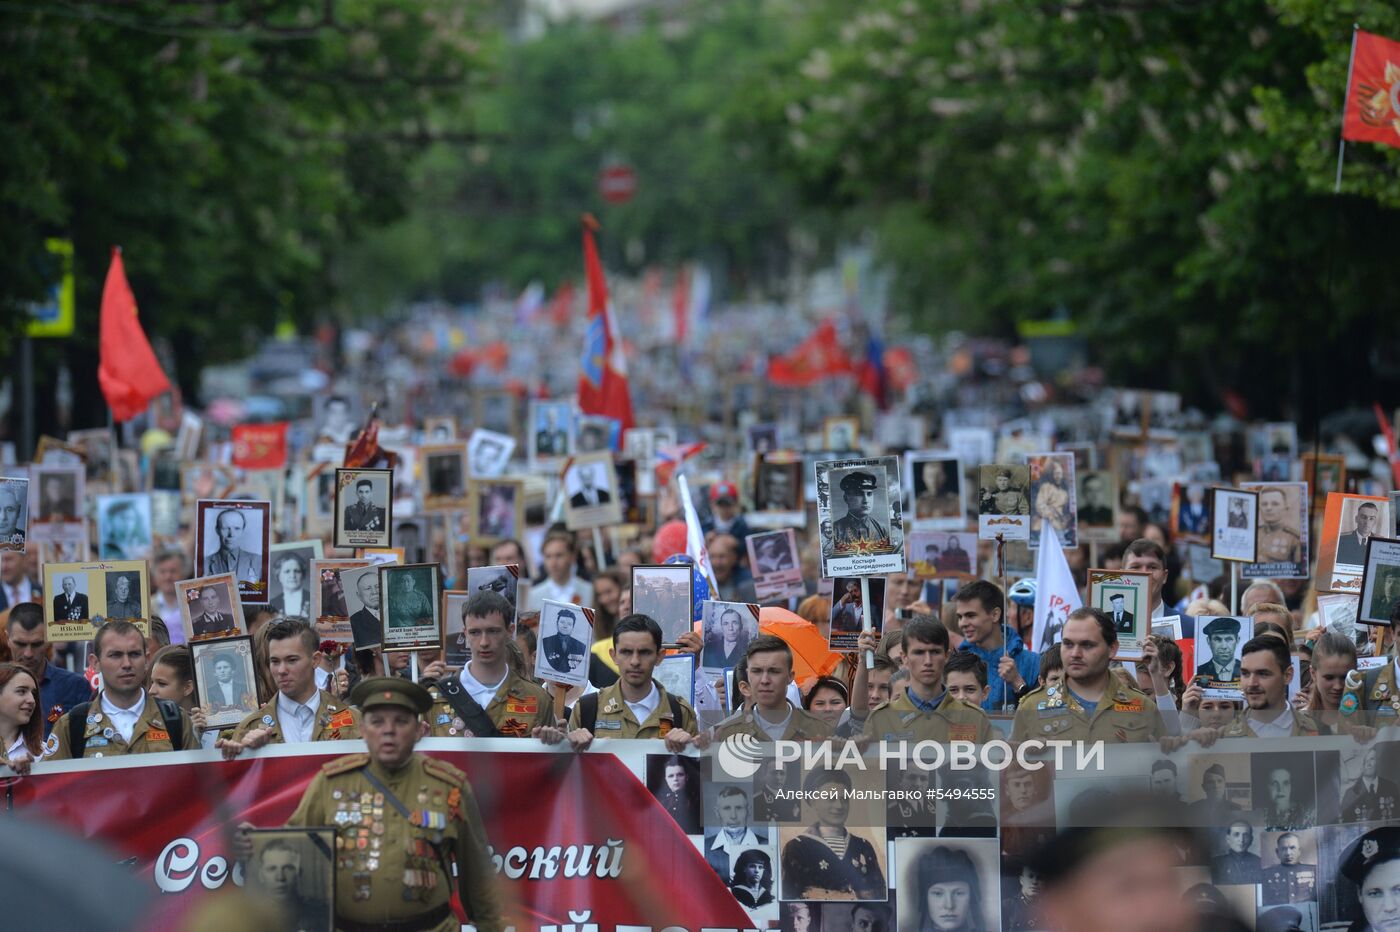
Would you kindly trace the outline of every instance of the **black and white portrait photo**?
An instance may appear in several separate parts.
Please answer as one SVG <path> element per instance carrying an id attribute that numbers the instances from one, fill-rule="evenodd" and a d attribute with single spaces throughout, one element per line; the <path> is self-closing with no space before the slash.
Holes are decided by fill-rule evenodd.
<path id="1" fill-rule="evenodd" d="M 426 445 L 445 444 L 457 440 L 457 431 L 455 419 L 450 416 L 433 416 L 424 418 L 423 438 Z"/>
<path id="2" fill-rule="evenodd" d="M 269 594 L 269 608 L 286 616 L 311 618 L 311 593 L 310 562 L 322 556 L 322 544 L 320 540 L 305 540 L 276 544 L 271 547 Z"/>
<path id="3" fill-rule="evenodd" d="M 943 932 L 978 932 L 1004 928 L 1000 911 L 1000 864 L 995 841 L 912 838 L 896 840 L 894 859 L 899 871 L 899 896 L 896 902 L 898 932 L 923 932 L 928 929 Z"/>
<path id="4" fill-rule="evenodd" d="M 258 709 L 251 637 L 239 636 L 215 640 L 200 641 L 191 645 L 197 703 L 205 709 L 206 729 L 236 726 L 245 717 Z"/>
<path id="5" fill-rule="evenodd" d="M 615 471 L 610 454 L 604 452 L 576 456 L 564 474 L 565 520 L 570 530 L 612 525 L 621 522 L 621 506 L 618 498 Z"/>
<path id="6" fill-rule="evenodd" d="M 753 575 L 756 597 L 762 602 L 784 599 L 805 594 L 806 586 L 798 559 L 796 532 L 789 528 L 783 530 L 749 534 L 745 542 Z"/>
<path id="7" fill-rule="evenodd" d="M 237 583 L 229 573 L 176 582 L 175 586 L 183 624 L 189 643 L 246 633 L 245 621 L 237 590 Z"/>
<path id="8" fill-rule="evenodd" d="M 541 607 L 538 632 L 538 641 L 534 674 L 539 681 L 581 686 L 587 682 L 589 649 L 593 639 L 593 609 L 545 599 Z"/>
<path id="9" fill-rule="evenodd" d="M 29 523 L 29 478 L 2 477 L 0 481 L 0 551 L 25 552 Z"/>
<path id="10" fill-rule="evenodd" d="M 353 418 L 349 399 L 338 395 L 331 395 L 322 403 L 321 417 L 316 429 L 316 441 L 339 445 L 347 444 L 357 428 Z"/>
<path id="11" fill-rule="evenodd" d="M 106 599 L 104 618 L 108 620 L 119 619 L 131 620 L 146 617 L 145 604 L 147 597 L 142 584 L 144 574 L 133 570 L 107 570 L 104 574 L 104 580 Z"/>
<path id="12" fill-rule="evenodd" d="M 702 630 L 703 646 L 700 662 L 701 669 L 715 671 L 735 667 L 743 657 L 750 641 L 758 635 L 759 623 L 757 604 L 708 600 L 702 603 Z"/>
<path id="13" fill-rule="evenodd" d="M 1259 500 L 1259 493 L 1251 490 L 1233 489 L 1216 487 L 1211 490 L 1211 527 L 1212 557 L 1216 559 L 1250 563 L 1256 562 L 1257 552 L 1257 531 Z"/>
<path id="14" fill-rule="evenodd" d="M 465 444 L 448 444 L 421 447 L 419 451 L 425 480 L 423 490 L 423 505 L 428 511 L 460 510 L 466 507 L 467 491 L 467 453 Z"/>
<path id="15" fill-rule="evenodd" d="M 473 488 L 471 537 L 483 546 L 489 546 L 501 540 L 514 539 L 520 537 L 524 524 L 524 485 L 518 480 L 497 479 L 477 482 Z"/>
<path id="16" fill-rule="evenodd" d="M 335 472 L 334 545 L 341 548 L 385 548 L 391 546 L 392 494 L 392 469 L 353 469 L 337 468 Z"/>
<path id="17" fill-rule="evenodd" d="M 511 605 L 513 612 L 512 617 L 506 619 L 509 628 L 513 626 L 519 615 L 520 566 L 514 564 L 472 567 L 467 570 L 467 578 L 466 591 L 470 594 L 483 591 L 490 591 L 502 596 Z"/>
<path id="18" fill-rule="evenodd" d="M 149 493 L 98 496 L 97 503 L 99 546 L 98 557 L 104 560 L 143 560 L 149 558 L 152 550 L 151 499 Z"/>
<path id="19" fill-rule="evenodd" d="M 898 457 L 889 456 L 862 460 L 826 461 L 816 464 L 818 491 L 817 513 L 819 522 L 823 575 L 828 578 L 842 575 L 904 572 L 906 568 L 904 538 L 898 482 Z"/>
<path id="20" fill-rule="evenodd" d="M 962 462 L 957 457 L 947 453 L 911 453 L 907 460 L 913 507 L 914 528 L 939 529 L 961 529 L 968 526 L 964 490 Z"/>
<path id="21" fill-rule="evenodd" d="M 361 650 L 377 646 L 381 643 L 383 626 L 381 608 L 380 578 L 378 568 L 381 563 L 367 566 L 341 569 L 339 573 L 340 586 L 345 599 L 355 650 Z"/>
<path id="22" fill-rule="evenodd" d="M 532 471 L 554 471 L 563 460 L 574 452 L 574 417 L 571 404 L 566 401 L 533 401 L 530 406 L 529 425 L 529 460 Z"/>
<path id="23" fill-rule="evenodd" d="M 426 517 L 399 518 L 394 521 L 391 541 L 392 547 L 403 550 L 403 564 L 428 562 L 430 529 L 429 521 Z"/>
<path id="24" fill-rule="evenodd" d="M 586 415 L 580 415 L 576 422 L 576 440 L 574 452 L 578 454 L 602 452 L 615 449 L 619 428 L 618 422 L 610 418 Z"/>
<path id="25" fill-rule="evenodd" d="M 252 854 L 246 867 L 245 882 L 262 903 L 270 904 L 284 924 L 279 927 L 304 932 L 334 932 L 335 830 L 331 828 L 281 828 L 276 829 L 254 829 L 249 832 Z"/>
<path id="26" fill-rule="evenodd" d="M 86 590 L 88 574 L 79 572 L 66 572 L 55 576 L 60 590 L 52 598 L 53 618 L 62 621 L 77 621 L 91 618 L 89 600 Z"/>
<path id="27" fill-rule="evenodd" d="M 1241 689 L 1241 653 L 1243 645 L 1252 637 L 1253 621 L 1248 617 L 1218 616 L 1197 616 L 1194 656 L 1196 665 L 1192 679 L 1199 680 L 1205 697 L 1242 700 L 1244 695 Z"/>
<path id="28" fill-rule="evenodd" d="M 85 473 L 81 467 L 58 465 L 36 465 L 31 468 L 29 508 L 30 512 L 29 537 L 37 541 L 62 541 L 87 540 L 87 534 L 83 508 L 85 485 Z"/>
<path id="29" fill-rule="evenodd" d="M 801 473 L 802 464 L 800 460 L 788 461 L 773 461 L 763 458 L 759 462 L 756 474 L 754 501 L 756 511 L 784 513 L 801 512 L 803 508 Z"/>
<path id="30" fill-rule="evenodd" d="M 504 473 L 514 451 L 516 442 L 511 435 L 479 428 L 473 431 L 468 441 L 467 450 L 469 473 L 472 478 L 495 478 Z"/>
<path id="31" fill-rule="evenodd" d="M 271 504 L 266 501 L 222 500 L 200 500 L 196 506 L 196 551 L 199 556 L 198 576 L 230 574 L 238 581 L 241 599 L 246 603 L 259 604 L 267 602 L 270 546 Z"/>

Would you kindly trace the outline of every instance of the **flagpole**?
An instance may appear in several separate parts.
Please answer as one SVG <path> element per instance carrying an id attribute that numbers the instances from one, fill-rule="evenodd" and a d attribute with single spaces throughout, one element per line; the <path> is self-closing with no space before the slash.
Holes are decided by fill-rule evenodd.
<path id="1" fill-rule="evenodd" d="M 1352 80 L 1355 54 L 1359 29 L 1359 24 L 1353 23 L 1353 34 L 1347 72 L 1347 79 L 1342 118 L 1342 134 L 1339 140 L 1339 146 L 1334 190 L 1334 194 L 1340 194 L 1345 147 L 1345 131 L 1346 109 L 1351 97 Z"/>

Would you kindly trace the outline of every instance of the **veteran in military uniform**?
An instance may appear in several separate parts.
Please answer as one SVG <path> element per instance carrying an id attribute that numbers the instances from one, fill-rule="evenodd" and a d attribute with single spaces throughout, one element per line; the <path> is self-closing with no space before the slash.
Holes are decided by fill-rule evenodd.
<path id="1" fill-rule="evenodd" d="M 1253 842 L 1253 826 L 1248 820 L 1236 819 L 1228 825 L 1224 837 L 1227 851 L 1212 860 L 1212 879 L 1215 884 L 1257 884 L 1261 878 L 1262 865 L 1260 856 L 1248 851 Z"/>
<path id="2" fill-rule="evenodd" d="M 1362 689 L 1357 693 L 1358 707 L 1367 714 L 1367 723 L 1379 727 L 1394 725 L 1400 717 L 1400 691 L 1397 687 L 1400 677 L 1396 670 L 1400 667 L 1400 660 L 1394 660 L 1384 665 L 1365 671 L 1362 675 Z M 1342 708 L 1345 714 L 1347 704 L 1344 696 Z"/>
<path id="3" fill-rule="evenodd" d="M 432 702 L 427 721 L 433 737 L 530 737 L 539 729 L 553 726 L 555 722 L 551 697 L 545 689 L 520 675 L 511 662 L 512 643 L 508 625 L 514 617 L 514 609 L 506 598 L 496 591 L 484 590 L 471 594 L 462 606 L 463 636 L 471 652 L 471 660 L 461 671 L 437 679 L 429 685 Z"/>
<path id="4" fill-rule="evenodd" d="M 1053 739 L 1129 743 L 1156 741 L 1164 732 L 1161 716 L 1152 698 L 1109 672 L 1109 663 L 1118 639 L 1112 620 L 1103 610 L 1085 607 L 1070 613 L 1062 631 L 1061 654 L 1065 664 L 1065 680 L 1060 686 L 1045 685 L 1021 698 L 1012 726 L 1012 742 Z"/>
<path id="5" fill-rule="evenodd" d="M 1267 487 L 1260 490 L 1259 500 L 1260 520 L 1258 531 L 1259 563 L 1304 563 L 1301 537 L 1297 531 L 1283 523 L 1287 516 L 1286 495 L 1281 489 Z"/>
<path id="6" fill-rule="evenodd" d="M 999 469 L 994 476 L 995 487 L 991 489 L 983 489 L 980 497 L 979 514 L 1002 515 L 1028 515 L 1030 511 L 1029 502 L 1023 488 L 1012 486 L 1011 472 L 1007 469 Z"/>
<path id="7" fill-rule="evenodd" d="M 387 523 L 385 509 L 373 504 L 373 482 L 368 479 L 360 479 L 356 484 L 356 501 L 344 509 L 344 528 L 348 531 L 383 531 Z"/>
<path id="8" fill-rule="evenodd" d="M 477 804 L 464 773 L 447 763 L 414 752 L 422 715 L 431 707 L 431 698 L 423 687 L 399 677 L 372 677 L 359 683 L 350 700 L 361 709 L 368 754 L 352 754 L 326 764 L 314 778 L 287 823 L 288 827 L 336 826 L 336 928 L 344 932 L 410 929 L 431 932 L 456 932 L 460 925 L 450 906 L 455 861 L 458 891 L 471 920 L 481 932 L 498 932 L 504 928 L 495 876 Z M 234 846 L 245 859 L 252 847 L 242 832 Z"/>
<path id="9" fill-rule="evenodd" d="M 860 469 L 849 473 L 840 480 L 840 487 L 847 514 L 833 523 L 833 541 L 837 547 L 851 546 L 859 542 L 877 542 L 889 539 L 889 532 L 870 515 L 878 482 L 874 474 Z"/>
<path id="10" fill-rule="evenodd" d="M 1264 870 L 1262 882 L 1262 905 L 1311 902 L 1316 899 L 1317 871 L 1316 864 L 1301 864 L 1301 841 L 1298 835 L 1292 832 L 1286 832 L 1277 838 L 1276 851 L 1280 863 Z"/>
<path id="11" fill-rule="evenodd" d="M 46 741 L 47 759 L 99 758 L 197 748 L 199 744 L 190 717 L 175 704 L 149 696 L 145 688 L 147 662 L 145 638 L 134 624 L 125 620 L 110 620 L 99 628 L 93 640 L 93 649 L 103 681 L 103 688 L 93 700 L 73 707 L 58 720 Z M 80 733 L 82 751 L 74 746 L 72 739 L 75 731 Z M 179 728 L 177 740 L 172 742 L 171 727 Z"/>
<path id="12" fill-rule="evenodd" d="M 851 777 L 843 771 L 818 770 L 810 774 L 803 785 L 806 792 L 820 794 L 810 803 L 818 821 L 782 846 L 782 899 L 874 900 L 887 895 L 886 883 L 874 845 L 869 839 L 845 828 L 851 802 L 843 795 L 852 789 Z"/>

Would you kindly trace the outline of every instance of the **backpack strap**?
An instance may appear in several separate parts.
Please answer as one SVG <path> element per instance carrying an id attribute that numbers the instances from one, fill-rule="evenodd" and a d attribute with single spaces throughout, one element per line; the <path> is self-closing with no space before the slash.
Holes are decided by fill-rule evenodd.
<path id="1" fill-rule="evenodd" d="M 81 759 L 84 755 L 86 743 L 86 719 L 91 702 L 83 702 L 71 708 L 68 713 L 69 719 L 69 740 L 70 756 L 74 759 Z"/>
<path id="2" fill-rule="evenodd" d="M 183 738 L 184 726 L 180 708 L 176 702 L 166 699 L 157 699 L 156 702 L 161 713 L 170 742 L 174 751 L 179 751 L 183 749 Z"/>
<path id="3" fill-rule="evenodd" d="M 580 698 L 577 705 L 579 711 L 581 727 L 592 733 L 595 732 L 598 707 L 598 693 L 594 692 Z"/>
<path id="4" fill-rule="evenodd" d="M 668 700 L 673 722 L 677 728 L 683 720 L 683 713 L 679 698 L 671 694 L 667 693 Z"/>
<path id="5" fill-rule="evenodd" d="M 462 685 L 459 676 L 455 673 L 442 679 L 438 685 L 442 694 L 475 737 L 499 737 L 500 733 L 482 707 L 476 702 Z"/>

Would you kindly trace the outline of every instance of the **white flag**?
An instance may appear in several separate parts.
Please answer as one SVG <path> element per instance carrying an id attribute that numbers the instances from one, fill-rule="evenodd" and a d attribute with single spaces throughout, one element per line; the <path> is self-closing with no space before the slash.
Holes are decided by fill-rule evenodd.
<path id="1" fill-rule="evenodd" d="M 676 477 L 681 497 L 687 532 L 687 554 L 707 581 L 714 596 L 718 596 L 718 585 L 710 563 L 699 518 L 693 504 L 685 475 L 680 474 Z"/>
<path id="2" fill-rule="evenodd" d="M 1060 641 L 1063 627 L 1069 613 L 1083 606 L 1082 601 L 1057 535 L 1048 534 L 1042 536 L 1037 558 L 1036 577 L 1037 586 L 1032 641 L 1032 649 L 1040 653 Z"/>

